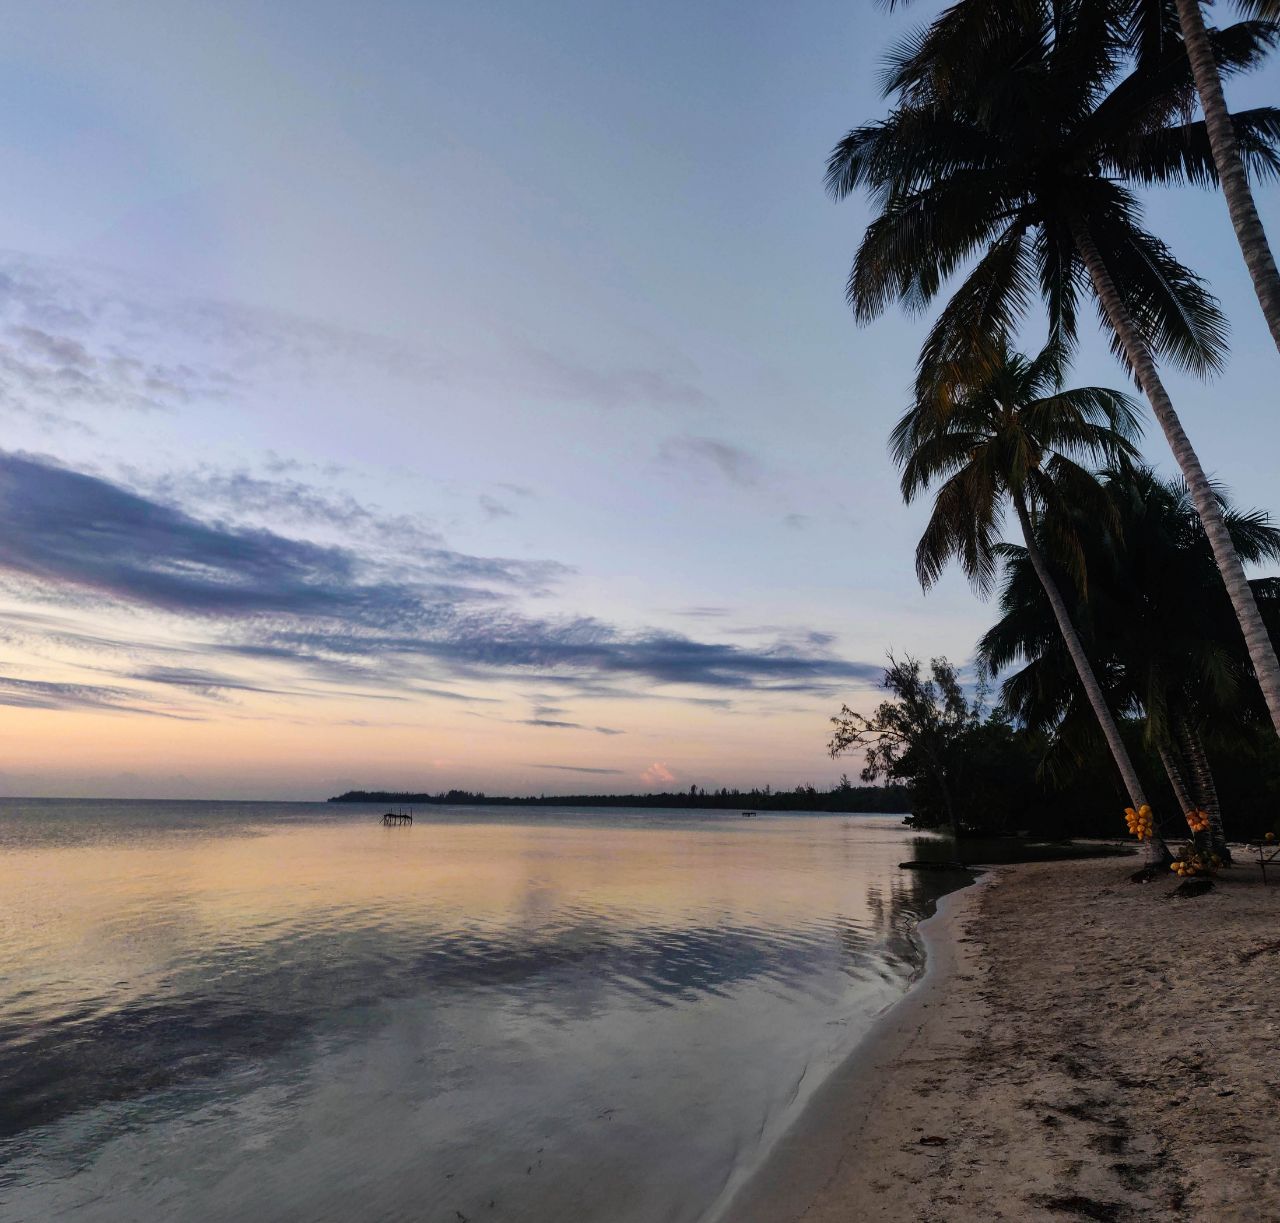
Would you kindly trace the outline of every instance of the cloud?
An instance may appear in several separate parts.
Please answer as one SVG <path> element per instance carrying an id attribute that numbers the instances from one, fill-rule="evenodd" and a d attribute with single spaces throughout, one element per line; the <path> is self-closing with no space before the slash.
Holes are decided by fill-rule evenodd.
<path id="1" fill-rule="evenodd" d="M 247 516 L 255 523 L 267 517 L 274 524 L 319 529 L 365 545 L 366 559 L 379 552 L 393 556 L 401 569 L 461 580 L 486 581 L 520 588 L 527 593 L 545 593 L 575 570 L 570 566 L 550 560 L 522 561 L 464 555 L 444 547 L 442 535 L 433 525 L 414 515 L 385 513 L 343 492 L 320 488 L 296 478 L 266 478 L 241 470 L 229 472 L 206 468 L 160 477 L 147 477 L 127 470 L 130 483 L 138 490 L 169 505 L 188 507 L 188 512 L 221 509 L 239 520 Z"/>
<path id="2" fill-rule="evenodd" d="M 710 406 L 713 400 L 693 382 L 665 369 L 634 367 L 607 370 L 589 367 L 544 350 L 531 349 L 525 351 L 518 363 L 518 378 L 522 373 L 540 393 L 585 402 L 597 407 L 608 409 L 641 405 L 674 408 L 698 408 Z"/>
<path id="3" fill-rule="evenodd" d="M 515 511 L 495 498 L 487 494 L 481 494 L 478 498 L 478 502 L 487 519 L 491 521 L 496 519 L 516 517 Z"/>
<path id="4" fill-rule="evenodd" d="M 627 732 L 618 729 L 600 726 L 589 727 L 577 722 L 553 720 L 541 718 L 519 719 L 519 724 L 539 727 L 573 729 L 588 729 L 607 736 L 621 735 Z"/>
<path id="5" fill-rule="evenodd" d="M 594 775 L 618 775 L 622 773 L 622 769 L 599 767 L 574 766 L 555 764 L 533 763 L 528 766 L 542 769 Z"/>
<path id="6" fill-rule="evenodd" d="M 187 651 L 296 665 L 329 682 L 388 685 L 410 693 L 442 678 L 573 681 L 583 693 L 634 690 L 634 685 L 696 685 L 726 690 L 831 693 L 836 685 L 879 677 L 881 667 L 842 660 L 832 653 L 830 635 L 793 630 L 769 645 L 704 642 L 665 630 L 627 630 L 590 616 L 529 616 L 516 601 L 543 592 L 565 569 L 554 562 L 476 557 L 431 544 L 402 555 L 293 538 L 265 528 L 203 518 L 168 502 L 41 458 L 0 452 L 0 578 L 30 595 L 71 606 L 142 607 L 217 627 L 220 638 Z M 153 681 L 210 693 L 233 687 L 212 670 L 184 661 L 181 669 L 152 672 Z"/>
<path id="7" fill-rule="evenodd" d="M 174 686 L 195 691 L 204 695 L 212 695 L 227 691 L 239 691 L 283 695 L 286 690 L 262 686 L 203 669 L 165 666 L 151 666 L 132 673 L 129 678 L 150 683 Z"/>
<path id="8" fill-rule="evenodd" d="M 733 444 L 709 437 L 684 435 L 665 439 L 659 444 L 658 457 L 663 464 L 699 471 L 710 468 L 731 483 L 743 487 L 756 486 L 760 480 L 760 464 L 749 452 Z"/>
<path id="9" fill-rule="evenodd" d="M 0 705 L 32 709 L 63 710 L 86 709 L 167 717 L 181 717 L 169 711 L 148 707 L 139 700 L 146 700 L 138 692 L 122 688 L 78 683 L 39 681 L 0 676 Z"/>
<path id="10" fill-rule="evenodd" d="M 287 474 L 288 467 L 277 460 L 268 464 L 272 477 L 258 476 L 244 469 L 224 470 L 204 465 L 179 473 L 151 476 L 129 467 L 122 474 L 134 489 L 173 506 L 199 507 L 200 512 L 220 511 L 239 520 L 261 521 L 268 518 L 274 526 L 318 527 L 341 532 L 346 536 L 402 550 L 411 549 L 432 553 L 439 551 L 444 539 L 434 526 L 415 516 L 383 513 L 332 487 L 322 488 Z M 329 473 L 326 478 L 332 480 L 337 473 Z"/>
<path id="11" fill-rule="evenodd" d="M 790 529 L 800 531 L 806 529 L 811 520 L 810 516 L 798 513 L 789 513 L 783 517 L 783 524 Z"/>
<path id="12" fill-rule="evenodd" d="M 582 403 L 606 410 L 636 406 L 689 410 L 713 402 L 698 384 L 698 372 L 686 358 L 609 367 L 514 343 L 500 355 L 465 356 L 276 311 L 190 297 L 99 268 L 73 266 L 12 252 L 0 254 L 0 406 L 65 426 L 84 424 L 66 415 L 65 408 L 175 409 L 193 401 L 232 399 L 284 379 L 368 387 L 371 376 L 396 378 L 419 388 L 425 385 L 472 387 L 484 392 Z M 160 362 L 146 355 L 158 351 L 181 356 Z M 516 496 L 528 491 L 511 485 Z"/>
<path id="13" fill-rule="evenodd" d="M 501 703 L 499 698 L 477 696 L 438 688 L 419 687 L 412 689 L 416 694 L 426 695 L 441 699 L 467 703 L 478 703 L 497 704 Z"/>
<path id="14" fill-rule="evenodd" d="M 562 682 L 567 675 L 639 680 L 655 684 L 698 685 L 746 691 L 810 692 L 829 695 L 837 684 L 877 679 L 883 666 L 845 661 L 824 651 L 800 650 L 788 645 L 758 648 L 699 641 L 666 632 L 626 632 L 593 618 L 538 619 L 496 606 L 492 608 L 437 609 L 436 623 L 419 634 L 406 635 L 311 628 L 264 629 L 266 643 L 257 648 L 273 650 L 277 656 L 304 659 L 326 653 L 353 659 L 430 659 L 452 674 L 462 677 L 508 678 L 514 682 Z"/>
<path id="15" fill-rule="evenodd" d="M 671 614 L 696 619 L 716 619 L 725 617 L 731 614 L 730 608 L 718 606 L 693 606 L 681 609 L 677 609 Z"/>
<path id="16" fill-rule="evenodd" d="M 16 349 L 52 370 L 68 369 L 80 374 L 99 402 L 139 406 L 173 406 L 196 397 L 221 399 L 245 386 L 245 380 L 286 372 L 293 375 L 330 371 L 352 361 L 421 382 L 438 377 L 436 365 L 420 350 L 386 338 L 274 311 L 189 297 L 100 268 L 73 266 L 14 252 L 0 252 L 0 317 Z M 139 355 L 163 347 L 166 352 L 180 352 L 183 359 L 158 362 Z M 39 369 L 27 390 L 38 389 Z"/>
<path id="17" fill-rule="evenodd" d="M 167 410 L 186 403 L 196 396 L 214 399 L 226 397 L 227 378 L 218 371 L 182 362 L 168 363 L 143 360 L 123 353 L 112 343 L 101 339 L 85 326 L 77 335 L 22 321 L 6 325 L 0 333 L 0 405 L 23 414 L 44 413 L 65 419 L 65 408 Z M 5 304 L 0 317 L 22 312 L 24 283 L 7 271 L 0 271 L 0 298 Z"/>
<path id="18" fill-rule="evenodd" d="M 427 626 L 433 615 L 425 594 L 451 607 L 493 597 L 486 585 L 540 588 L 560 568 L 548 563 L 473 557 L 443 549 L 424 550 L 408 560 L 418 583 L 366 580 L 357 556 L 348 549 L 288 538 L 264 529 L 238 528 L 205 521 L 107 481 L 31 457 L 0 453 L 0 510 L 7 527 L 0 539 L 0 569 L 45 583 L 67 583 L 105 597 L 186 614 L 241 617 L 280 615 L 329 618 L 364 627 Z"/>
<path id="19" fill-rule="evenodd" d="M 64 368 L 82 370 L 90 369 L 97 363 L 81 341 L 63 336 L 53 336 L 41 329 L 28 326 L 13 326 L 8 329 L 8 334 L 16 339 L 25 350 Z"/>
<path id="20" fill-rule="evenodd" d="M 794 626 L 767 625 L 743 625 L 723 628 L 724 633 L 735 636 L 772 638 L 775 645 L 801 651 L 823 651 L 829 649 L 838 640 L 837 635 L 828 631 L 808 629 Z"/>
<path id="21" fill-rule="evenodd" d="M 664 763 L 654 762 L 640 774 L 640 781 L 646 785 L 673 784 L 676 780 L 676 776 Z"/>

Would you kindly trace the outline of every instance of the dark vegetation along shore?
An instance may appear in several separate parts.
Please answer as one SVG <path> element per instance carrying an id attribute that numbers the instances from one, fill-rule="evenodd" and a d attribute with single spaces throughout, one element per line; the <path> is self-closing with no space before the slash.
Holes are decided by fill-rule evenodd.
<path id="1" fill-rule="evenodd" d="M 327 800 L 331 802 L 444 805 L 583 807 L 776 811 L 801 811 L 902 814 L 911 810 L 910 788 L 901 784 L 856 786 L 845 782 L 831 790 L 819 790 L 812 786 L 800 786 L 793 790 L 753 789 L 704 790 L 694 785 L 689 791 L 653 793 L 508 797 L 454 789 L 438 792 L 350 791 Z"/>

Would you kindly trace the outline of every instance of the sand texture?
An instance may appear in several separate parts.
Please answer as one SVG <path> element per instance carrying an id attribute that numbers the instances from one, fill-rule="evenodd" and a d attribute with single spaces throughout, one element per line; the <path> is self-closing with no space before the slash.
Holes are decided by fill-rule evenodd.
<path id="1" fill-rule="evenodd" d="M 976 887 L 949 898 L 941 915 L 925 925 L 932 965 L 924 981 L 887 1014 L 868 1042 L 829 1083 L 725 1217 L 735 1223 L 1011 1220 L 1280 1220 L 1280 886 L 1263 888 L 1256 866 L 1233 867 L 1209 894 L 1188 900 L 1170 898 L 1175 881 L 1131 885 L 1130 862 L 1096 861 L 1001 867 Z"/>

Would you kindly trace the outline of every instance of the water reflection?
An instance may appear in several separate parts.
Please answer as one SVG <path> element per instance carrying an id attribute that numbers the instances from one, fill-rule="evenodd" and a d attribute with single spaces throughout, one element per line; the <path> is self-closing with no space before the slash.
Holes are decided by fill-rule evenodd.
<path id="1" fill-rule="evenodd" d="M 362 810 L 205 804 L 47 804 L 0 818 L 0 958 L 15 968 L 0 986 L 0 1210 L 22 1208 L 14 1217 L 225 1218 L 244 1208 L 262 1218 L 455 1217 L 503 1200 L 524 1219 L 697 1219 L 731 1176 L 764 1148 L 819 1078 L 919 965 L 913 925 L 950 881 L 895 869 L 916 842 L 892 820 L 786 816 L 747 822 L 692 813 L 440 812 L 408 829 L 381 829 Z M 530 1156 L 556 1151 L 556 1177 L 535 1178 Z M 388 1124 L 407 1165 L 386 1173 Z"/>

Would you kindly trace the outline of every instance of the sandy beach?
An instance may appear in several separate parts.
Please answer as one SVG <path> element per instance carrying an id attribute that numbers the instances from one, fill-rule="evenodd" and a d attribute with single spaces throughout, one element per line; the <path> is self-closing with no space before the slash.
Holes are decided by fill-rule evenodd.
<path id="1" fill-rule="evenodd" d="M 1256 865 L 1235 866 L 1207 896 L 1173 899 L 1174 880 L 1131 885 L 1132 861 L 1098 860 L 997 868 L 977 885 L 946 898 L 937 915 L 921 927 L 929 955 L 927 972 L 829 1082 L 724 1216 L 733 1223 L 1015 1220 L 1280 1220 L 1280 1045 L 1275 989 L 1280 978 L 1280 885 L 1264 889 Z"/>

